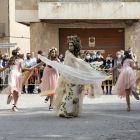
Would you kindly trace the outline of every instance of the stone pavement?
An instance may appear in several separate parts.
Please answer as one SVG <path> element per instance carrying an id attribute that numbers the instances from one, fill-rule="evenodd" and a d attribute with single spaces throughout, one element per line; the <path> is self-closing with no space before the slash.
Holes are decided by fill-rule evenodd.
<path id="1" fill-rule="evenodd" d="M 45 104 L 44 101 L 45 97 L 41 97 L 37 94 L 24 94 L 20 97 L 18 107 L 20 111 L 16 113 L 11 111 L 12 104 L 6 106 L 6 101 L 7 95 L 0 95 L 0 140 L 140 140 L 140 101 L 135 100 L 134 97 L 131 97 L 131 105 L 132 111 L 127 113 L 126 109 L 126 104 L 125 99 L 120 99 L 115 95 L 104 95 L 100 98 L 95 99 L 91 100 L 86 97 L 84 100 L 83 109 L 81 116 L 79 117 L 67 119 L 68 118 L 60 118 L 56 116 L 54 111 L 48 111 L 49 103 Z"/>

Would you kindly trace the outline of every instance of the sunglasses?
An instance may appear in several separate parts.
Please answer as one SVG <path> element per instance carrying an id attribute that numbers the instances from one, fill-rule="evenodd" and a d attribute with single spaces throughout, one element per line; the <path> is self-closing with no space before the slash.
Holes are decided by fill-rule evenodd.
<path id="1" fill-rule="evenodd" d="M 6 57 L 8 57 L 8 55 L 3 56 Z"/>

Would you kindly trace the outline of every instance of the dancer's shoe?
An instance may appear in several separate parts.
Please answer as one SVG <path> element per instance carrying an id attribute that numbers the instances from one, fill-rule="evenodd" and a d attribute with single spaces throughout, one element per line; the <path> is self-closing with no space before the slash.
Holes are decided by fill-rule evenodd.
<path id="1" fill-rule="evenodd" d="M 7 100 L 7 104 L 11 104 L 10 103 L 13 97 L 12 93 L 8 96 Z"/>
<path id="2" fill-rule="evenodd" d="M 127 108 L 126 111 L 129 111 L 127 112 L 131 111 L 131 108 Z"/>
<path id="3" fill-rule="evenodd" d="M 14 105 L 12 109 L 14 112 L 18 112 L 18 108 L 15 106 Z"/>
<path id="4" fill-rule="evenodd" d="M 138 100 L 139 100 L 139 97 L 137 93 L 135 92 L 137 91 L 132 91 L 133 96 Z"/>
<path id="5" fill-rule="evenodd" d="M 75 116 L 71 113 L 66 113 L 65 116 L 67 118 L 73 118 Z"/>
<path id="6" fill-rule="evenodd" d="M 50 97 L 47 97 L 44 102 L 47 103 Z"/>
<path id="7" fill-rule="evenodd" d="M 53 111 L 53 106 L 52 108 L 50 103 L 49 110 L 52 111 Z"/>

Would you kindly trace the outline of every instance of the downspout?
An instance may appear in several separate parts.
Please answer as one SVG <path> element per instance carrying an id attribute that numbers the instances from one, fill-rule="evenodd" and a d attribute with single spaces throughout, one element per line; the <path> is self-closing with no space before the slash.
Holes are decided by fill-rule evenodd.
<path id="1" fill-rule="evenodd" d="M 9 0 L 8 1 L 8 30 L 9 42 L 7 43 L 10 43 L 10 21 L 9 10 L 10 12 L 9 7 Z M 10 57 L 10 55 L 7 47 L 7 52 Z"/>

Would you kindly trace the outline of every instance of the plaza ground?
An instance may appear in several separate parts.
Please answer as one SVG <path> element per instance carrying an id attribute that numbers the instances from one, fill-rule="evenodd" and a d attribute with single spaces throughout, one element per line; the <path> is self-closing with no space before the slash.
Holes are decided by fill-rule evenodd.
<path id="1" fill-rule="evenodd" d="M 131 97 L 131 107 L 132 111 L 128 112 L 126 110 L 126 103 L 125 99 L 120 99 L 115 95 L 104 95 L 100 98 L 95 99 L 91 100 L 86 97 L 84 100 L 83 108 L 81 116 L 79 117 L 67 119 L 68 118 L 60 118 L 55 115 L 55 111 L 48 111 L 49 104 L 44 104 L 44 98 L 46 97 L 41 97 L 37 94 L 24 94 L 20 97 L 18 105 L 19 110 L 20 111 L 16 113 L 11 111 L 12 103 L 9 105 L 6 104 L 6 100 L 7 96 L 0 94 L 0 140 L 140 140 L 140 101 L 135 100 L 134 97 Z"/>

